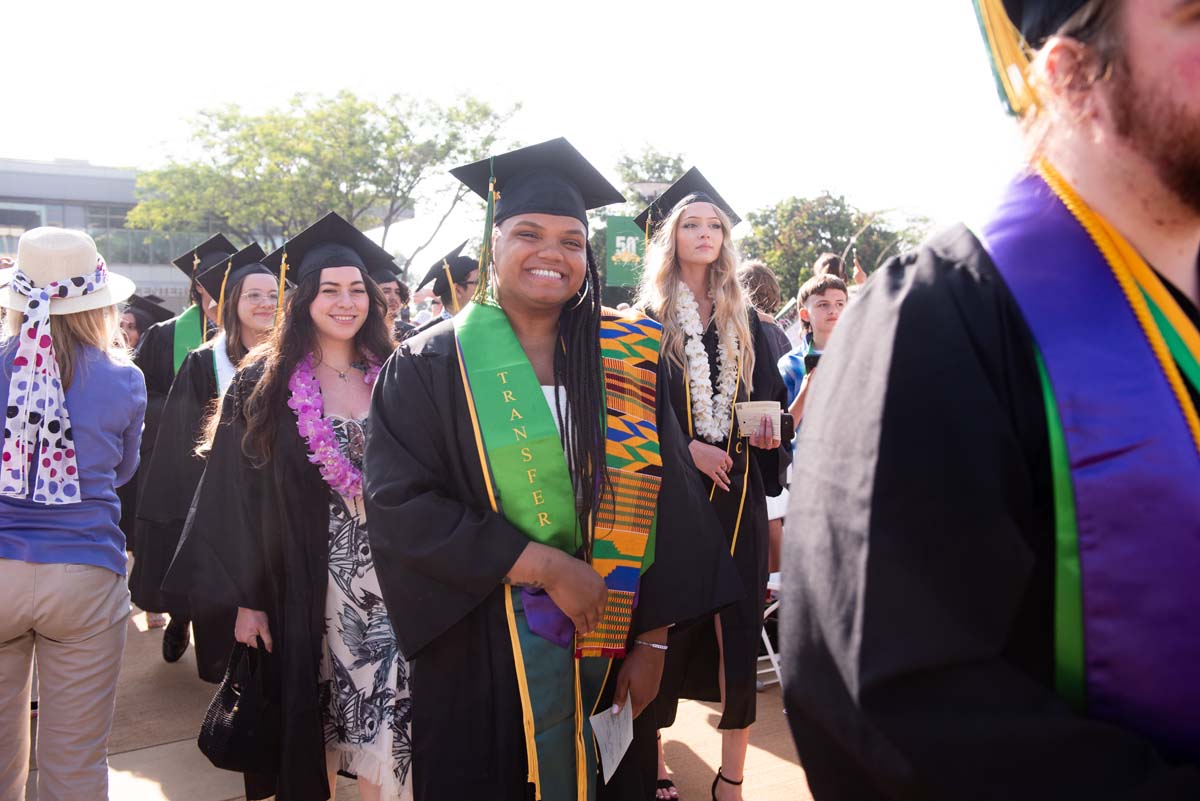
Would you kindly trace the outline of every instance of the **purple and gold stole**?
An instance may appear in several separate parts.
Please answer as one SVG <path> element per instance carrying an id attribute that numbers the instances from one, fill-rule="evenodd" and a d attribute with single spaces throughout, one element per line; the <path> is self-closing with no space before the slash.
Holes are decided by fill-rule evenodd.
<path id="1" fill-rule="evenodd" d="M 1200 422 L 1183 382 L 1200 380 L 1200 336 L 1144 261 L 1110 225 L 1090 210 L 1050 165 L 1042 162 L 1037 172 L 1013 182 L 980 238 L 1016 300 L 1036 342 L 1047 410 L 1056 510 L 1055 651 L 1057 690 L 1079 710 L 1144 734 L 1165 750 L 1194 759 L 1200 756 L 1200 616 Z"/>

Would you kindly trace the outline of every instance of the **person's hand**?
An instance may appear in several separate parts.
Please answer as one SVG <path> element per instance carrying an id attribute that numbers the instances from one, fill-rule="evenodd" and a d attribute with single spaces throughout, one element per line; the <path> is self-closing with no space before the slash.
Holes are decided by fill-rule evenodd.
<path id="1" fill-rule="evenodd" d="M 725 451 L 715 446 L 693 439 L 689 445 L 689 449 L 695 465 L 698 470 L 713 480 L 716 485 L 726 491 L 730 490 L 728 472 L 733 466 L 733 460 Z"/>
<path id="2" fill-rule="evenodd" d="M 544 582 L 545 591 L 559 608 L 572 622 L 579 635 L 585 636 L 593 631 L 599 624 L 607 604 L 607 587 L 597 572 L 587 563 L 556 550 L 560 557 L 553 560 Z"/>
<path id="3" fill-rule="evenodd" d="M 772 419 L 765 415 L 760 421 L 760 423 L 755 433 L 750 436 L 749 443 L 754 447 L 766 450 L 772 450 L 780 447 L 781 441 L 774 431 L 774 427 Z"/>
<path id="4" fill-rule="evenodd" d="M 854 258 L 854 267 L 853 280 L 855 284 L 860 286 L 866 282 L 868 275 L 862 267 L 856 255 Z"/>
<path id="5" fill-rule="evenodd" d="M 798 426 L 802 419 L 807 396 L 812 378 L 815 374 L 816 368 L 805 374 L 799 391 L 795 399 L 789 408 L 789 412 L 792 416 L 795 424 Z"/>
<path id="6" fill-rule="evenodd" d="M 267 651 L 272 652 L 273 645 L 268 624 L 268 617 L 265 612 L 239 607 L 235 624 L 235 641 L 257 648 L 257 639 L 261 638 Z"/>
<path id="7" fill-rule="evenodd" d="M 645 708 L 651 703 L 658 693 L 665 660 L 666 651 L 635 643 L 627 653 L 617 676 L 611 713 L 618 714 L 628 695 L 631 700 L 634 718 L 638 717 Z M 642 635 L 636 639 L 659 644 L 666 644 L 667 629 L 663 628 Z"/>

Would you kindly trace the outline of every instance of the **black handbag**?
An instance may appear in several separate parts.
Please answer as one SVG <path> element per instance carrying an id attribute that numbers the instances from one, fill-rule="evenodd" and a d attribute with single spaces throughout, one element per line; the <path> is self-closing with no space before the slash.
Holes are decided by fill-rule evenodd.
<path id="1" fill-rule="evenodd" d="M 270 700 L 265 681 L 267 654 L 261 651 L 261 639 L 257 650 L 239 642 L 233 649 L 224 677 L 208 707 L 198 738 L 198 746 L 215 767 L 238 772 L 269 774 L 276 773 L 279 762 L 279 709 Z"/>

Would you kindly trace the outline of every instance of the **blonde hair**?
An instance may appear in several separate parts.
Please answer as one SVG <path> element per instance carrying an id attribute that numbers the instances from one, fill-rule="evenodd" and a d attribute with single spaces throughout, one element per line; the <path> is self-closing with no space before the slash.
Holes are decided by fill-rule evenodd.
<path id="1" fill-rule="evenodd" d="M 681 281 L 681 270 L 676 251 L 676 233 L 688 205 L 678 206 L 659 227 L 647 247 L 642 278 L 638 288 L 636 305 L 652 313 L 663 325 L 662 350 L 675 365 L 686 372 L 683 335 L 676 318 L 676 299 Z M 709 293 L 715 302 L 713 315 L 719 333 L 733 328 L 737 334 L 742 377 L 749 392 L 752 388 L 754 350 L 748 319 L 748 306 L 738 276 L 739 256 L 732 240 L 730 219 L 721 209 L 712 205 L 722 227 L 722 245 L 716 260 L 709 265 L 708 274 Z"/>
<path id="2" fill-rule="evenodd" d="M 124 364 L 129 362 L 129 352 L 120 338 L 119 314 L 117 305 L 110 306 L 62 315 L 53 315 L 50 319 L 50 332 L 63 390 L 69 388 L 75 376 L 78 351 L 82 345 L 92 346 L 104 352 L 114 362 Z M 24 314 L 19 310 L 9 309 L 5 316 L 5 331 L 11 337 L 20 336 Z"/>

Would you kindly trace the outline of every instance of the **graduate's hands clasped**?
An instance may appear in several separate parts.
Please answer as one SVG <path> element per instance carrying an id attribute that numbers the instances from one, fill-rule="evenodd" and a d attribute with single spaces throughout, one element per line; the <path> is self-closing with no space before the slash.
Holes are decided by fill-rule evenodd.
<path id="1" fill-rule="evenodd" d="M 268 617 L 265 612 L 239 607 L 235 624 L 235 641 L 257 648 L 257 639 L 261 638 L 266 650 L 271 653 L 273 646 L 269 626 Z"/>
<path id="2" fill-rule="evenodd" d="M 713 445 L 693 439 L 689 444 L 689 450 L 697 469 L 712 480 L 718 487 L 728 492 L 730 488 L 728 472 L 733 468 L 733 460 L 724 450 Z"/>

